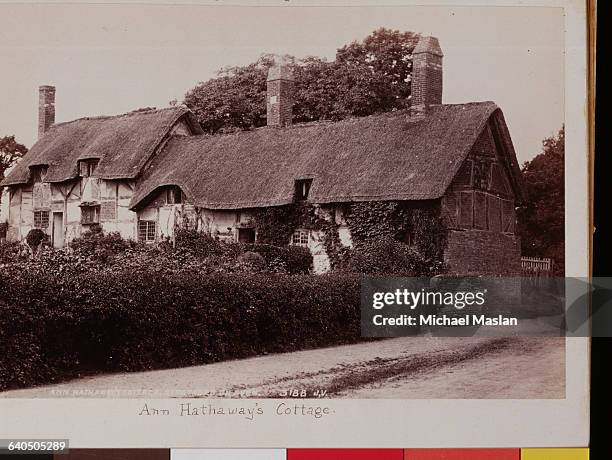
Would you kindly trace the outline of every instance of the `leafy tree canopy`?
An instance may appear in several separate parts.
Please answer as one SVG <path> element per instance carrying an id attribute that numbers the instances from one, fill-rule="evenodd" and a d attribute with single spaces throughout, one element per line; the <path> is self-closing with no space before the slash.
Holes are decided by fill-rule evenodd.
<path id="1" fill-rule="evenodd" d="M 25 146 L 17 142 L 14 136 L 6 136 L 1 138 L 0 139 L 0 181 L 4 179 L 4 175 L 7 169 L 14 165 L 18 159 L 24 156 L 28 150 Z"/>
<path id="2" fill-rule="evenodd" d="M 418 34 L 380 28 L 360 42 L 355 41 L 338 49 L 333 63 L 317 57 L 298 59 L 292 56 L 282 56 L 293 69 L 295 76 L 295 92 L 293 114 L 294 123 L 320 120 L 338 120 L 352 116 L 364 116 L 403 108 L 407 106 L 410 93 L 410 77 L 412 69 L 412 52 L 419 38 Z M 245 66 L 234 66 L 221 69 L 215 78 L 200 83 L 186 94 L 184 102 L 196 115 L 204 130 L 209 133 L 228 132 L 264 126 L 266 122 L 265 96 L 267 72 L 274 62 L 274 55 L 264 53 L 257 61 Z"/>
<path id="3" fill-rule="evenodd" d="M 565 238 L 564 225 L 565 210 L 564 205 L 564 164 L 565 134 L 563 126 L 556 135 L 544 140 L 542 153 L 523 165 L 522 172 L 528 195 L 528 200 L 525 206 L 519 210 L 518 217 L 522 248 L 523 254 L 527 256 L 546 257 L 552 258 L 561 271 L 564 263 L 564 242 Z"/>

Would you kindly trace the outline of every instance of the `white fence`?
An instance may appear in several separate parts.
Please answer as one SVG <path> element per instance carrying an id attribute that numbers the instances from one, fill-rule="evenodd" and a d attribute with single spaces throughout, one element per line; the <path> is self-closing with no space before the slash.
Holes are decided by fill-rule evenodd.
<path id="1" fill-rule="evenodd" d="M 522 273 L 533 276 L 551 276 L 553 269 L 553 263 L 552 259 L 548 258 L 522 257 L 521 259 Z"/>

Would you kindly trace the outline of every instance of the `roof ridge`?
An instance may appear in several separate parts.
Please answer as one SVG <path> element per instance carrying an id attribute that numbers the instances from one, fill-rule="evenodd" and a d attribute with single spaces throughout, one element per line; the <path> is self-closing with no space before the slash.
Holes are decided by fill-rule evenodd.
<path id="1" fill-rule="evenodd" d="M 246 135 L 250 133 L 271 129 L 286 131 L 294 129 L 307 128 L 320 126 L 356 123 L 366 120 L 390 118 L 401 116 L 410 116 L 410 108 L 405 108 L 363 116 L 351 116 L 338 120 L 328 120 L 326 119 L 295 123 L 281 128 L 277 127 L 262 126 L 245 130 L 238 130 L 230 132 L 217 133 L 213 134 L 207 133 L 189 136 L 171 136 L 172 138 L 177 137 L 182 137 L 187 139 L 216 138 L 231 136 Z M 491 105 L 496 105 L 495 101 L 473 101 L 464 103 L 440 104 L 432 105 L 433 109 L 437 108 L 463 106 Z"/>
<path id="2" fill-rule="evenodd" d="M 189 109 L 185 107 L 180 106 L 178 107 L 165 107 L 161 108 L 151 107 L 137 109 L 127 112 L 119 114 L 111 115 L 86 116 L 71 120 L 53 124 L 50 129 L 60 126 L 62 126 L 81 121 L 90 120 L 98 120 L 119 119 L 117 118 L 136 116 L 142 114 L 148 114 L 156 112 L 171 111 L 188 111 Z"/>

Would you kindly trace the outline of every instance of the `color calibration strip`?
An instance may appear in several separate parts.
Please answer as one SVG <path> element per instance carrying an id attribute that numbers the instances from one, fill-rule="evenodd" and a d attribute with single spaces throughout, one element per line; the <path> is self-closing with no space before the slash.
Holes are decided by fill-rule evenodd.
<path id="1" fill-rule="evenodd" d="M 536 448 L 529 449 L 179 449 L 171 451 L 171 460 L 589 460 L 589 448 L 562 448 L 558 449 Z"/>
<path id="2" fill-rule="evenodd" d="M 589 460 L 589 448 L 530 448 L 528 449 L 171 449 L 71 449 L 65 453 L 52 455 L 32 455 L 27 458 L 43 460 Z M 15 458 L 22 460 L 26 458 L 6 452 L 1 453 L 0 460 Z"/>

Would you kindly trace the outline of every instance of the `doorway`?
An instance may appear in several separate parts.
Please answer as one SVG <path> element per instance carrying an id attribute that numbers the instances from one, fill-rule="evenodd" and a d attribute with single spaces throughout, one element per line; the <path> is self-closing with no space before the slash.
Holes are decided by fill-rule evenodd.
<path id="1" fill-rule="evenodd" d="M 52 243 L 54 248 L 60 248 L 64 247 L 64 240 L 63 217 L 63 212 L 54 212 L 53 215 Z"/>
<path id="2" fill-rule="evenodd" d="M 238 240 L 240 243 L 244 243 L 246 244 L 255 242 L 255 229 L 253 228 L 239 228 L 238 231 Z"/>

